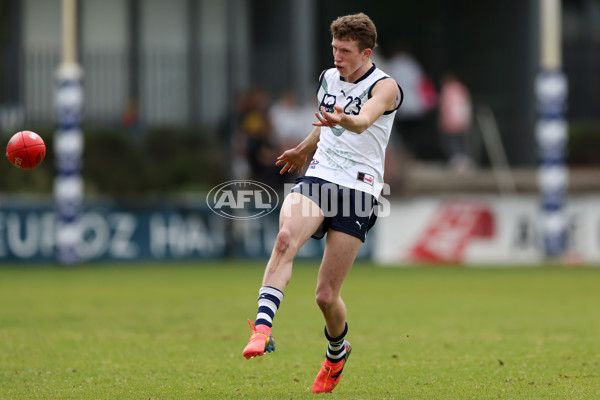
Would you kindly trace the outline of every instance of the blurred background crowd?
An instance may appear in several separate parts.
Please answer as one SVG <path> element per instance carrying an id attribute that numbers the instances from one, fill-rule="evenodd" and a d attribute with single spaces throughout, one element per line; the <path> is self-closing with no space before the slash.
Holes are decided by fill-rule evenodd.
<path id="1" fill-rule="evenodd" d="M 107 0 L 102 2 L 80 0 L 78 10 L 78 59 L 84 71 L 83 133 L 86 138 L 84 172 L 87 194 L 170 191 L 208 188 L 226 178 L 253 178 L 279 185 L 273 162 L 277 154 L 300 140 L 311 130 L 319 72 L 331 66 L 329 23 L 339 15 L 361 11 L 371 16 L 378 27 L 379 38 L 373 61 L 402 85 L 405 95 L 389 150 L 387 179 L 400 195 L 436 177 L 448 183 L 447 173 L 473 174 L 443 187 L 470 190 L 463 185 L 490 182 L 489 176 L 478 177 L 490 167 L 490 158 L 481 131 L 482 108 L 490 112 L 508 163 L 516 172 L 537 166 L 535 126 L 536 116 L 535 79 L 539 66 L 539 0 L 518 2 L 490 1 L 484 3 L 427 1 L 405 3 L 345 1 L 191 0 Z M 49 144 L 49 159 L 55 126 L 54 83 L 61 50 L 60 0 L 1 0 L 0 5 L 0 127 L 4 138 L 23 128 L 40 132 Z M 562 6 L 562 58 L 569 85 L 567 116 L 569 123 L 568 165 L 589 168 L 599 165 L 594 149 L 600 147 L 600 56 L 600 0 L 564 0 Z M 20 191 L 19 178 L 8 168 L 0 180 L 1 191 Z M 38 175 L 38 183 L 26 182 L 29 191 L 49 191 L 51 185 Z M 526 171 L 522 182 L 516 177 L 517 185 L 534 190 Z M 124 184 L 108 183 L 116 172 Z M 139 170 L 131 175 L 122 163 Z M 111 147 L 110 155 L 93 153 Z M 51 161 L 44 164 L 51 175 Z M 133 182 L 124 182 L 129 174 Z"/>
<path id="2" fill-rule="evenodd" d="M 226 181 L 252 179 L 280 190 L 295 176 L 281 176 L 274 162 L 282 151 L 299 143 L 312 129 L 319 73 L 333 66 L 329 25 L 336 17 L 362 11 L 372 18 L 378 30 L 378 44 L 372 56 L 374 63 L 395 79 L 405 94 L 387 149 L 385 179 L 390 186 L 393 212 L 378 224 L 380 239 L 365 247 L 365 255 L 393 263 L 419 259 L 453 262 L 539 262 L 551 241 L 560 255 L 564 249 L 587 261 L 600 259 L 596 209 L 600 167 L 600 0 L 451 1 L 427 0 L 415 2 L 340 0 L 63 0 L 77 5 L 73 35 L 63 35 L 62 0 L 0 0 L 0 136 L 6 140 L 19 130 L 32 130 L 43 137 L 49 150 L 43 163 L 33 171 L 22 171 L 5 162 L 0 174 L 0 257 L 25 260 L 52 258 L 59 238 L 74 239 L 81 259 L 115 258 L 214 257 L 236 254 L 252 257 L 268 255 L 277 225 L 277 212 L 256 220 L 223 221 L 210 211 L 206 194 Z M 551 96 L 558 94 L 559 113 L 541 130 L 540 72 L 549 66 L 542 64 L 543 21 L 549 21 L 557 34 L 553 44 L 558 50 L 558 69 L 545 86 Z M 59 68 L 64 56 L 63 37 L 70 39 L 82 76 L 81 96 L 57 95 Z M 80 129 L 64 128 L 58 117 L 71 115 L 57 105 L 81 106 Z M 56 234 L 55 223 L 65 233 L 82 206 L 80 235 Z M 543 11 L 559 3 L 557 18 L 542 18 Z M 307 253 L 318 255 L 318 242 Z M 566 79 L 566 99 L 559 83 Z M 73 164 L 77 168 L 67 171 L 59 167 Z M 63 212 L 57 221 L 54 210 Z"/>

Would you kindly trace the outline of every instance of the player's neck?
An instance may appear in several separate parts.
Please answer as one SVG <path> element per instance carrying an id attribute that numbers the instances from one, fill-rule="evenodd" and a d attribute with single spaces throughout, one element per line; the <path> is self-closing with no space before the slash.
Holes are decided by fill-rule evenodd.
<path id="1" fill-rule="evenodd" d="M 372 60 L 368 59 L 362 64 L 362 66 L 361 67 L 357 69 L 354 73 L 344 77 L 345 82 L 354 83 L 370 70 L 373 66 Z"/>

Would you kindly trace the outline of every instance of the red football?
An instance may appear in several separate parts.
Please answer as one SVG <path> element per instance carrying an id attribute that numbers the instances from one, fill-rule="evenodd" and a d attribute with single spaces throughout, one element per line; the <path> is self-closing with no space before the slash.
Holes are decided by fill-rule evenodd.
<path id="1" fill-rule="evenodd" d="M 13 135 L 7 145 L 6 152 L 6 156 L 11 163 L 15 166 L 22 169 L 32 169 L 39 165 L 43 160 L 46 153 L 46 147 L 42 137 L 31 131 L 22 131 Z"/>

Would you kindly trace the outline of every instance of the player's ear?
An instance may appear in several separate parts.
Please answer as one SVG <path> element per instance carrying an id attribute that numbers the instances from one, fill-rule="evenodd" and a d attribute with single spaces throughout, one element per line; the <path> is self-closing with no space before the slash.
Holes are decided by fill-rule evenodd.
<path id="1" fill-rule="evenodd" d="M 363 55 L 367 58 L 369 58 L 370 57 L 372 53 L 372 49 L 368 48 L 367 48 L 363 51 Z"/>

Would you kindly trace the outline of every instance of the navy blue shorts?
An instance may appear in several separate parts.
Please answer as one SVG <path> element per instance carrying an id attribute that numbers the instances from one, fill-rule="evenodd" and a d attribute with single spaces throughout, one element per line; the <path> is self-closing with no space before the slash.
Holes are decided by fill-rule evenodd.
<path id="1" fill-rule="evenodd" d="M 331 229 L 349 234 L 358 238 L 364 243 L 367 233 L 374 225 L 377 217 L 375 213 L 375 209 L 378 203 L 374 196 L 368 193 L 338 185 L 317 177 L 299 176 L 295 181 L 296 185 L 292 188 L 290 192 L 299 193 L 313 200 L 321 209 L 325 217 L 323 223 L 311 237 L 317 239 L 322 239 L 327 231 Z"/>

